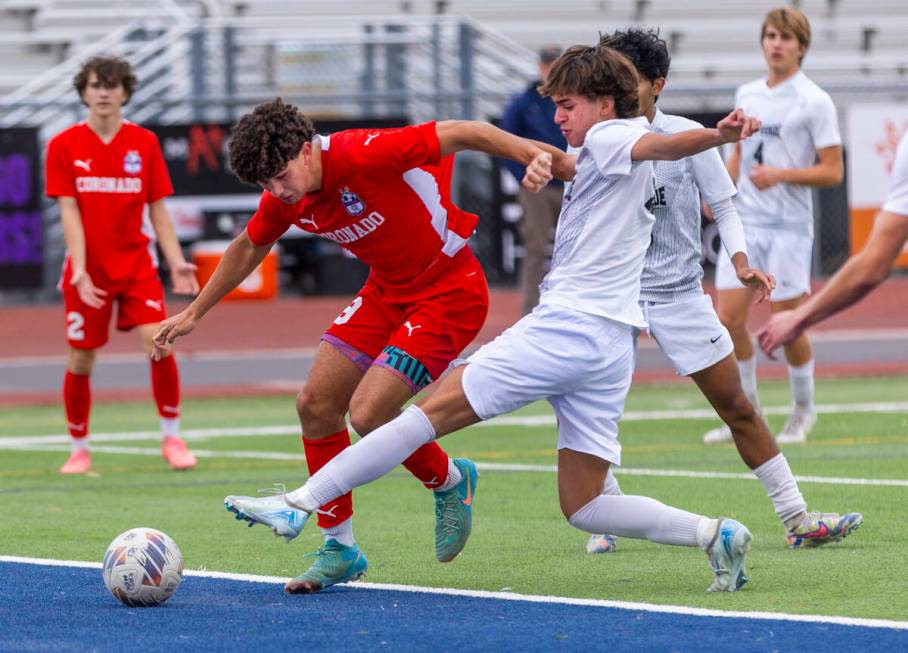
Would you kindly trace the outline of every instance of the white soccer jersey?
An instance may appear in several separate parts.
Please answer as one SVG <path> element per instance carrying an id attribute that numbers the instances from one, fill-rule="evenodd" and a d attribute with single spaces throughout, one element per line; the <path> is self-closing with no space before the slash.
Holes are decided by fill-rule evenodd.
<path id="1" fill-rule="evenodd" d="M 813 217 L 811 187 L 782 183 L 762 191 L 758 190 L 749 179 L 749 170 L 757 163 L 783 168 L 806 168 L 815 164 L 816 150 L 841 144 L 835 107 L 829 95 L 799 70 L 794 76 L 772 88 L 768 87 L 765 78 L 753 81 L 738 88 L 735 98 L 735 106 L 743 108 L 746 114 L 759 118 L 763 122 L 759 134 L 741 143 L 741 163 L 738 177 L 736 206 L 746 227 L 759 227 L 782 228 L 813 236 Z"/>
<path id="2" fill-rule="evenodd" d="M 656 303 L 672 303 L 702 295 L 701 279 L 704 273 L 700 263 L 702 249 L 701 240 L 701 198 L 711 204 L 734 197 L 736 190 L 717 149 L 713 148 L 677 161 L 654 161 L 655 191 L 654 212 L 656 218 L 652 234 L 652 241 L 646 254 L 641 283 L 641 300 Z M 670 134 L 703 127 L 701 124 L 680 116 L 666 115 L 657 109 L 650 129 L 656 134 Z"/>
<path id="3" fill-rule="evenodd" d="M 902 137 L 898 147 L 892 169 L 890 181 L 890 187 L 886 202 L 883 207 L 885 211 L 902 215 L 908 217 L 908 131 Z"/>
<path id="4" fill-rule="evenodd" d="M 639 303 L 640 281 L 645 253 L 649 245 L 654 217 L 650 209 L 653 197 L 653 173 L 650 161 L 632 162 L 631 152 L 635 142 L 648 133 L 646 117 L 617 119 L 598 123 L 589 130 L 577 158 L 575 179 L 566 188 L 564 202 L 557 226 L 551 269 L 541 285 L 540 304 L 563 306 L 640 328 L 646 325 Z"/>

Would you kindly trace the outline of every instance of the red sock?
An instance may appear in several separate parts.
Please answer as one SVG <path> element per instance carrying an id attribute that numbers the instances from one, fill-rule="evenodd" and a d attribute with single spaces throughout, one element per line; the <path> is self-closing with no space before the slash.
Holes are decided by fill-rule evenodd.
<path id="1" fill-rule="evenodd" d="M 159 361 L 151 361 L 151 381 L 153 393 L 158 408 L 159 416 L 166 418 L 178 418 L 180 413 L 179 407 L 180 400 L 179 373 L 173 356 L 171 355 Z"/>
<path id="2" fill-rule="evenodd" d="M 449 457 L 437 442 L 433 441 L 422 446 L 403 462 L 403 466 L 407 469 L 429 489 L 442 485 L 447 480 L 449 461 Z"/>
<path id="3" fill-rule="evenodd" d="M 91 402 L 90 376 L 75 374 L 67 370 L 65 376 L 63 390 L 64 403 L 69 432 L 72 438 L 82 438 L 88 436 L 88 424 Z"/>
<path id="4" fill-rule="evenodd" d="M 344 429 L 324 439 L 314 439 L 302 438 L 307 464 L 310 476 L 314 474 L 351 444 L 348 429 Z M 326 528 L 336 526 L 353 516 L 352 493 L 348 492 L 319 508 L 317 522 L 319 527 Z"/>

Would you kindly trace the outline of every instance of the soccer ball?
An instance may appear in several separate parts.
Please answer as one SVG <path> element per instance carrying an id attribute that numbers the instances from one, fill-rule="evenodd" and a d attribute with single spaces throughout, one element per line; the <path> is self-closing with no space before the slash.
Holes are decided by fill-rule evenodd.
<path id="1" fill-rule="evenodd" d="M 175 592 L 181 581 L 183 569 L 183 558 L 178 546 L 168 535 L 151 528 L 134 528 L 123 533 L 112 541 L 105 554 L 102 567 L 103 580 L 107 588 L 115 597 L 128 606 L 152 606 L 161 604 Z"/>

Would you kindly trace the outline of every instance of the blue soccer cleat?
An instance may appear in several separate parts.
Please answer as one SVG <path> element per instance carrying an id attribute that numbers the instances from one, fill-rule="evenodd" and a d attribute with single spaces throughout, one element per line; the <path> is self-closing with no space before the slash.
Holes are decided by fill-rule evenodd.
<path id="1" fill-rule="evenodd" d="M 591 534 L 586 544 L 586 551 L 590 554 L 595 554 L 612 553 L 616 551 L 617 545 L 617 537 L 607 534 Z"/>
<path id="2" fill-rule="evenodd" d="M 250 527 L 256 524 L 261 524 L 269 528 L 278 536 L 284 537 L 288 542 L 298 536 L 302 530 L 309 516 L 307 512 L 286 503 L 284 494 L 277 494 L 273 496 L 260 497 L 238 496 L 227 496 L 224 500 L 225 508 L 230 512 L 235 514 L 237 520 L 245 520 Z"/>
<path id="3" fill-rule="evenodd" d="M 822 513 L 814 512 L 807 514 L 798 526 L 787 533 L 787 540 L 789 548 L 805 548 L 818 547 L 828 543 L 837 542 L 855 531 L 864 523 L 861 513 L 848 513 L 841 515 L 833 513 Z"/>
<path id="4" fill-rule="evenodd" d="M 745 569 L 745 563 L 747 554 L 751 549 L 753 537 L 749 530 L 742 524 L 732 519 L 720 518 L 717 532 L 707 551 L 710 565 L 715 574 L 715 579 L 708 589 L 709 592 L 724 591 L 732 592 L 741 588 L 748 580 Z"/>
<path id="5" fill-rule="evenodd" d="M 435 543 L 436 557 L 439 562 L 450 562 L 463 550 L 470 535 L 472 526 L 472 506 L 479 474 L 474 463 L 467 459 L 459 458 L 452 460 L 461 472 L 461 481 L 452 489 L 445 491 L 435 491 Z"/>
<path id="6" fill-rule="evenodd" d="M 357 544 L 346 546 L 330 538 L 315 554 L 308 554 L 316 557 L 315 561 L 304 573 L 289 581 L 285 586 L 285 592 L 292 594 L 304 594 L 313 593 L 339 583 L 354 581 L 364 576 L 368 568 L 367 559 Z"/>

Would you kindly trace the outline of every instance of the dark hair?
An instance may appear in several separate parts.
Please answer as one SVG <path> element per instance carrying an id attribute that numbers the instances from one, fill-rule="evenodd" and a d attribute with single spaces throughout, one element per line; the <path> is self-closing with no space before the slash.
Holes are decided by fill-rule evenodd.
<path id="1" fill-rule="evenodd" d="M 550 96 L 556 94 L 576 94 L 591 98 L 596 98 L 609 96 L 614 99 L 616 115 L 620 118 L 636 117 L 639 113 L 638 78 L 633 64 L 624 56 L 610 47 L 576 45 L 567 49 L 553 64 L 545 83 L 539 87 L 539 93 L 544 96 Z"/>
<path id="2" fill-rule="evenodd" d="M 628 58 L 634 65 L 641 76 L 651 82 L 668 76 L 671 60 L 665 40 L 660 37 L 658 30 L 633 27 L 623 31 L 616 31 L 609 35 L 600 35 L 599 45 L 613 48 Z"/>
<path id="3" fill-rule="evenodd" d="M 84 62 L 73 80 L 73 85 L 81 97 L 87 87 L 89 78 L 92 72 L 96 74 L 99 82 L 103 88 L 114 88 L 121 84 L 126 94 L 125 104 L 129 101 L 137 85 L 137 79 L 132 70 L 131 64 L 124 59 L 116 57 L 97 56 L 91 58 Z"/>
<path id="4" fill-rule="evenodd" d="M 234 126 L 228 148 L 230 166 L 237 177 L 246 183 L 255 184 L 275 176 L 292 160 L 298 156 L 303 145 L 312 140 L 315 132 L 312 122 L 295 106 L 284 103 L 280 97 L 272 101 L 258 105 L 252 112 L 245 115 Z"/>

